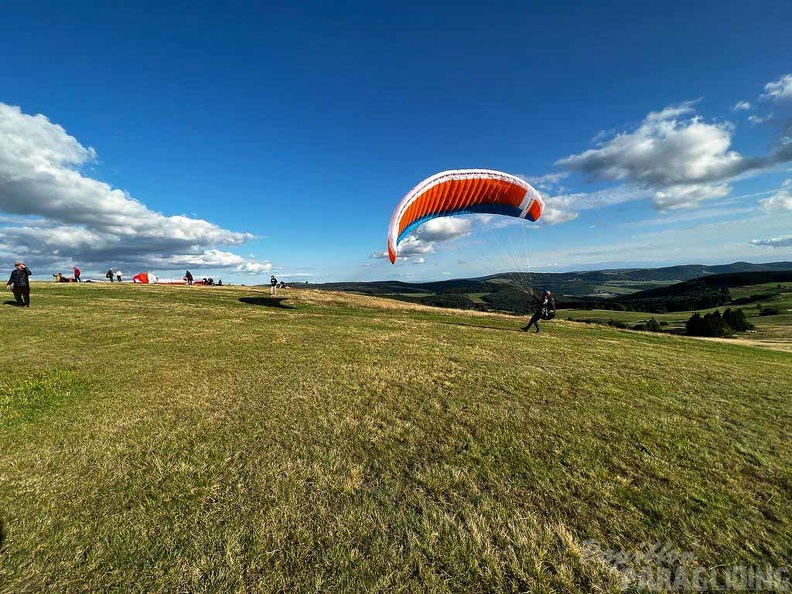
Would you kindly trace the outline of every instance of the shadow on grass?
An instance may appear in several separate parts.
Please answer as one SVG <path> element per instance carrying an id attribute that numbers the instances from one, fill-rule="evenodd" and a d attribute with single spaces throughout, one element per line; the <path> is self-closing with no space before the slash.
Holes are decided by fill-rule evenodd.
<path id="1" fill-rule="evenodd" d="M 243 297 L 238 300 L 245 304 L 284 309 L 297 309 L 293 306 L 284 304 L 285 298 L 281 297 Z"/>
<path id="2" fill-rule="evenodd" d="M 440 322 L 441 324 L 453 326 L 457 326 L 469 328 L 495 330 L 509 332 L 521 332 L 521 328 L 524 324 L 513 327 L 497 326 L 478 324 L 471 323 L 449 322 Z"/>
<path id="3" fill-rule="evenodd" d="M 18 306 L 18 303 L 15 301 L 11 300 L 7 300 L 3 302 L 3 305 L 10 306 Z"/>

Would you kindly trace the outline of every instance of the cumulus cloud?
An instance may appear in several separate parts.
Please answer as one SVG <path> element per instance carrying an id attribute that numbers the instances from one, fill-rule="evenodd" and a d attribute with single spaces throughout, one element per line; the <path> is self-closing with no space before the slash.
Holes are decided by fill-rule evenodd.
<path id="1" fill-rule="evenodd" d="M 726 196 L 730 192 L 729 181 L 792 161 L 792 139 L 784 135 L 769 154 L 761 157 L 746 157 L 731 149 L 734 126 L 728 122 L 708 123 L 696 114 L 693 101 L 647 114 L 636 130 L 619 134 L 595 148 L 559 160 L 555 164 L 569 171 L 582 174 L 590 181 L 618 181 L 653 191 L 652 202 L 660 210 L 693 206 L 703 201 Z M 780 82 L 768 85 L 768 92 L 779 98 L 786 92 Z M 753 115 L 752 124 L 768 120 Z"/>
<path id="2" fill-rule="evenodd" d="M 546 202 L 545 210 L 540 220 L 547 224 L 554 225 L 569 222 L 578 218 L 580 212 L 559 206 L 552 202 Z"/>
<path id="3" fill-rule="evenodd" d="M 475 222 L 482 218 L 470 217 L 441 217 L 428 221 L 417 228 L 399 243 L 397 260 L 415 263 L 424 263 L 424 256 L 433 253 L 435 244 L 449 241 L 469 235 L 473 232 Z M 388 258 L 387 251 L 373 253 L 371 258 L 378 259 Z"/>
<path id="4" fill-rule="evenodd" d="M 255 271 L 268 270 L 269 263 L 249 261 L 230 253 L 218 250 L 218 246 L 240 246 L 252 238 L 251 234 L 227 230 L 205 220 L 178 215 L 169 216 L 153 211 L 124 191 L 87 176 L 79 169 L 97 159 L 95 149 L 82 145 L 63 128 L 42 115 L 33 116 L 23 113 L 21 108 L 0 103 L 0 211 L 6 215 L 0 222 L 3 238 L 0 242 L 0 252 L 16 254 L 38 260 L 43 266 L 66 265 L 76 262 L 87 268 L 95 265 L 99 270 L 109 262 L 117 265 L 172 269 L 188 266 L 206 266 Z"/>
<path id="5" fill-rule="evenodd" d="M 765 91 L 760 98 L 778 102 L 788 101 L 792 100 L 792 74 L 787 74 L 782 76 L 776 81 L 768 83 L 765 87 Z"/>
<path id="6" fill-rule="evenodd" d="M 692 104 L 686 103 L 680 106 L 669 107 L 660 112 L 653 112 L 648 115 L 636 131 L 619 135 L 597 148 L 559 160 L 557 164 L 570 170 L 579 172 L 594 180 L 624 180 L 660 188 L 682 184 L 701 184 L 734 176 L 756 166 L 734 151 L 730 151 L 732 128 L 729 124 L 706 124 L 698 117 L 691 117 L 694 111 Z"/>
<path id="7" fill-rule="evenodd" d="M 400 259 L 409 259 L 418 256 L 423 256 L 434 252 L 434 245 L 430 242 L 423 241 L 414 236 L 408 236 L 398 245 L 398 255 Z"/>
<path id="8" fill-rule="evenodd" d="M 759 201 L 760 207 L 768 211 L 776 211 L 780 210 L 792 211 L 792 179 L 787 179 L 776 193 L 770 197 Z"/>
<path id="9" fill-rule="evenodd" d="M 230 264 L 230 265 L 234 266 L 234 270 L 238 272 L 249 273 L 254 275 L 272 271 L 272 263 L 265 261 L 245 260 L 241 262 Z"/>
<path id="10" fill-rule="evenodd" d="M 447 241 L 468 235 L 473 231 L 473 221 L 471 218 L 457 217 L 442 217 L 434 219 L 428 221 L 416 229 L 413 235 L 419 241 L 429 243 L 442 242 Z"/>
<path id="11" fill-rule="evenodd" d="M 792 235 L 782 236 L 773 238 L 761 239 L 756 239 L 751 241 L 752 245 L 760 247 L 780 248 L 787 247 L 792 247 Z"/>

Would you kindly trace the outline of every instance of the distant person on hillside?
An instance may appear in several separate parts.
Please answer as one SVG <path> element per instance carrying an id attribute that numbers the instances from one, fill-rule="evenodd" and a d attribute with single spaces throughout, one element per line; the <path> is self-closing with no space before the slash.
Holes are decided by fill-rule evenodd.
<path id="1" fill-rule="evenodd" d="M 555 316 L 555 306 L 549 290 L 546 290 L 541 299 L 537 297 L 532 293 L 531 295 L 533 304 L 535 310 L 527 325 L 520 329 L 526 333 L 532 325 L 535 326 L 535 333 L 539 333 L 541 330 L 538 322 L 541 319 L 550 319 Z"/>
<path id="2" fill-rule="evenodd" d="M 79 268 L 75 266 L 73 269 L 73 274 L 75 282 L 82 282 L 80 277 L 81 273 L 80 269 Z"/>
<path id="3" fill-rule="evenodd" d="M 119 283 L 122 282 L 122 274 L 123 274 L 121 270 L 117 270 L 115 274 L 116 274 L 117 280 Z"/>
<path id="4" fill-rule="evenodd" d="M 187 282 L 188 286 L 193 284 L 193 276 L 189 270 L 186 270 L 184 277 Z"/>
<path id="5" fill-rule="evenodd" d="M 7 288 L 12 290 L 15 299 L 18 306 L 29 308 L 30 302 L 30 286 L 29 277 L 33 274 L 27 267 L 24 262 L 17 262 L 13 271 L 12 271 L 6 286 Z"/>
<path id="6" fill-rule="evenodd" d="M 114 273 L 112 269 L 112 268 L 106 272 L 105 276 L 111 283 L 114 282 Z"/>
<path id="7" fill-rule="evenodd" d="M 276 296 L 277 290 L 278 281 L 274 275 L 271 275 L 270 281 L 271 291 L 271 296 Z"/>
<path id="8" fill-rule="evenodd" d="M 218 279 L 217 286 L 223 286 L 223 284 L 222 279 Z"/>

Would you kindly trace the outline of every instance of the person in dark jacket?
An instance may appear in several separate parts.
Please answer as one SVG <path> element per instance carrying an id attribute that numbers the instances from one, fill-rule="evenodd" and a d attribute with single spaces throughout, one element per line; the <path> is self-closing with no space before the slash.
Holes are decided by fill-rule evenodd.
<path id="1" fill-rule="evenodd" d="M 24 262 L 17 262 L 13 271 L 12 271 L 8 281 L 6 287 L 12 289 L 14 297 L 18 306 L 28 308 L 30 304 L 30 286 L 29 277 L 33 274 L 26 266 Z"/>
<path id="2" fill-rule="evenodd" d="M 551 298 L 551 291 L 545 290 L 542 300 L 532 293 L 531 295 L 535 311 L 529 322 L 525 327 L 521 328 L 521 331 L 527 332 L 533 324 L 535 327 L 535 333 L 539 333 L 541 330 L 538 321 L 542 318 L 543 312 L 546 312 Z"/>
<path id="3" fill-rule="evenodd" d="M 186 270 L 184 277 L 187 282 L 188 286 L 193 284 L 193 276 L 189 270 Z"/>
<path id="4" fill-rule="evenodd" d="M 271 289 L 271 296 L 275 296 L 277 292 L 277 288 L 278 282 L 275 276 L 271 275 L 270 283 Z"/>

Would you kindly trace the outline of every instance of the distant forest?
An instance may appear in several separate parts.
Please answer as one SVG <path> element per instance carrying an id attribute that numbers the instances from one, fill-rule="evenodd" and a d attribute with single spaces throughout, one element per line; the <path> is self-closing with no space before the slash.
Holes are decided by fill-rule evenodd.
<path id="1" fill-rule="evenodd" d="M 784 286 L 792 283 L 792 270 L 779 272 L 771 271 L 732 273 L 702 277 L 671 285 L 625 295 L 598 298 L 592 297 L 582 298 L 555 293 L 557 309 L 592 309 L 660 313 L 701 310 L 729 305 L 743 305 L 762 301 L 773 297 Z M 434 306 L 487 311 L 497 311 L 523 315 L 532 310 L 532 300 L 526 290 L 515 286 L 483 280 L 473 285 L 461 284 L 445 287 L 442 291 L 429 295 L 412 294 L 386 295 L 391 298 Z M 733 299 L 729 288 L 774 283 L 778 288 L 746 297 Z M 479 302 L 472 300 L 470 293 L 482 294 Z"/>

